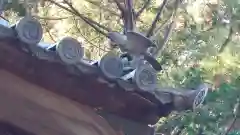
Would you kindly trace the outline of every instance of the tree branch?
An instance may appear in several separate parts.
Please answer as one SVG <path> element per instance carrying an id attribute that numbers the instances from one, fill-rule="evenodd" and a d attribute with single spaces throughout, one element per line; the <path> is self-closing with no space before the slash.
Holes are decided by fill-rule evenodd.
<path id="1" fill-rule="evenodd" d="M 228 128 L 224 134 L 224 135 L 228 135 L 229 133 L 233 128 L 235 124 L 239 114 L 237 113 L 239 113 L 240 101 L 238 98 L 237 101 L 237 102 L 234 107 L 233 112 L 234 116 L 233 120 Z"/>
<path id="2" fill-rule="evenodd" d="M 149 38 L 152 40 L 156 40 L 156 38 L 159 38 L 157 37 L 159 33 L 160 33 L 162 29 L 166 27 L 168 24 L 169 20 L 171 20 L 171 16 L 170 18 L 166 20 L 158 27 L 156 29 L 154 32 L 154 34 Z"/>
<path id="3" fill-rule="evenodd" d="M 111 31 L 110 29 L 105 27 L 106 26 L 103 26 L 100 24 L 86 17 L 81 14 L 74 8 L 73 7 L 72 5 L 64 0 L 65 2 L 71 9 L 68 8 L 58 3 L 53 0 L 46 0 L 52 3 L 53 4 L 54 4 L 59 7 L 75 15 L 82 19 L 82 20 L 93 28 L 98 32 L 107 37 L 109 36 L 103 31 L 98 28 L 99 27 L 105 29 L 107 31 Z"/>
<path id="4" fill-rule="evenodd" d="M 48 34 L 50 38 L 53 42 L 57 42 L 56 41 L 52 35 L 48 26 L 47 27 L 47 23 L 48 22 L 44 21 L 46 31 Z"/>
<path id="5" fill-rule="evenodd" d="M 83 37 L 85 41 L 95 47 L 96 47 L 101 50 L 105 52 L 106 52 L 106 50 L 102 48 L 101 48 L 93 43 L 92 42 L 91 40 L 94 40 L 92 39 L 90 40 L 86 37 L 85 36 L 82 32 L 78 25 L 77 20 L 74 18 L 75 27 L 77 31 L 81 36 L 82 37 Z M 111 50 L 109 48 L 106 49 Z"/>
<path id="6" fill-rule="evenodd" d="M 121 4 L 118 0 L 113 0 L 116 4 L 118 8 L 121 12 L 121 18 L 119 19 L 122 19 L 124 26 L 123 25 L 124 30 L 124 34 L 126 31 L 126 27 L 128 22 L 127 19 L 127 13 L 126 8 L 122 5 Z"/>
<path id="7" fill-rule="evenodd" d="M 84 20 L 86 20 L 91 23 L 98 26 L 98 27 L 102 28 L 107 31 L 110 32 L 108 31 L 113 31 L 111 29 L 104 26 L 91 19 L 84 16 L 83 14 L 79 13 L 79 12 L 75 7 L 74 9 L 73 5 L 66 0 L 64 0 L 65 4 L 67 4 L 70 8 L 71 10 L 75 12 L 75 14 Z"/>
<path id="8" fill-rule="evenodd" d="M 167 28 L 166 32 L 165 32 L 163 41 L 161 45 L 159 45 L 156 51 L 153 55 L 155 57 L 157 57 L 160 53 L 161 49 L 162 51 L 163 49 L 167 43 L 170 37 L 173 27 L 175 22 L 173 21 L 172 21 Z"/>
<path id="9" fill-rule="evenodd" d="M 229 133 L 232 129 L 236 122 L 237 118 L 236 116 L 235 116 L 231 124 L 224 135 L 228 135 Z"/>
<path id="10" fill-rule="evenodd" d="M 220 51 L 219 49 L 219 53 L 222 53 L 225 49 L 231 40 L 232 39 L 233 31 L 232 26 L 229 31 L 228 37 L 227 38 L 221 46 Z"/>
<path id="11" fill-rule="evenodd" d="M 47 20 L 62 20 L 70 18 L 68 17 L 58 17 L 60 18 L 54 17 L 48 17 L 36 16 L 37 15 L 33 16 L 38 19 Z M 70 15 L 70 17 L 71 17 L 71 16 Z"/>
<path id="12" fill-rule="evenodd" d="M 45 25 L 45 29 L 50 38 L 53 42 L 56 42 L 55 38 L 53 36 L 50 31 L 50 29 L 48 25 L 47 19 L 43 19 L 43 25 Z M 49 10 L 46 10 L 46 14 L 50 13 L 49 12 Z M 35 17 L 39 19 L 38 16 L 33 16 Z"/>
<path id="13" fill-rule="evenodd" d="M 159 55 L 160 51 L 164 49 L 169 39 L 173 29 L 174 23 L 175 25 L 175 20 L 177 12 L 177 10 L 179 6 L 180 3 L 179 2 L 181 1 L 177 0 L 175 2 L 175 9 L 172 14 L 172 21 L 168 27 L 165 33 L 162 45 L 160 47 L 159 45 L 156 51 L 153 55 L 155 57 L 157 57 Z"/>
<path id="14" fill-rule="evenodd" d="M 131 0 L 125 0 L 126 11 L 124 15 L 124 19 L 126 22 L 124 26 L 125 27 L 125 31 L 132 31 L 135 27 L 135 20 L 133 14 L 134 14 L 133 11 L 133 1 Z"/>
<path id="15" fill-rule="evenodd" d="M 113 15 L 120 17 L 121 20 L 123 17 L 123 15 L 119 14 L 112 10 L 107 7 L 101 7 L 102 9 L 108 12 Z M 90 0 L 84 0 L 94 5 L 99 7 L 98 3 L 94 1 Z M 144 23 L 144 21 L 139 18 L 134 17 L 137 18 L 135 19 L 141 22 L 142 23 Z M 120 26 L 121 26 L 121 25 L 120 24 Z"/>
<path id="16" fill-rule="evenodd" d="M 160 4 L 159 10 L 153 22 L 152 23 L 152 24 L 146 36 L 148 37 L 152 36 L 152 35 L 157 23 L 157 21 L 159 21 L 161 14 L 162 13 L 165 6 L 167 2 L 167 0 L 164 0 L 161 5 Z"/>
<path id="17" fill-rule="evenodd" d="M 151 2 L 151 0 L 147 0 L 144 4 L 144 5 L 135 15 L 136 20 L 150 4 Z"/>
<path id="18" fill-rule="evenodd" d="M 101 8 L 107 11 L 113 15 L 120 17 L 121 17 L 121 15 L 112 10 L 107 7 L 103 7 L 101 6 Z M 99 7 L 100 5 L 98 5 L 98 3 L 94 1 L 90 0 L 84 0 L 92 4 L 93 5 L 94 5 Z"/>
<path id="19" fill-rule="evenodd" d="M 125 11 L 124 5 L 123 7 L 120 2 L 117 0 L 113 0 L 116 4 L 118 8 L 121 12 L 123 15 Z"/>

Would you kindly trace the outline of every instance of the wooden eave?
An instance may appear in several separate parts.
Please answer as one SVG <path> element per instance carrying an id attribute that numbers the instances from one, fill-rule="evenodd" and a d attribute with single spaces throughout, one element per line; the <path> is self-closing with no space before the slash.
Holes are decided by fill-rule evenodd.
<path id="1" fill-rule="evenodd" d="M 6 70 L 19 77 L 31 83 L 55 93 L 63 96 L 85 105 L 87 105 L 97 110 L 100 110 L 112 113 L 131 120 L 146 124 L 155 124 L 160 118 L 169 114 L 173 108 L 173 105 L 170 103 L 166 104 L 162 104 L 155 96 L 150 93 L 140 91 L 140 90 L 131 91 L 127 91 L 117 85 L 117 83 L 112 82 L 112 84 L 100 82 L 98 78 L 102 78 L 101 74 L 97 72 L 91 73 L 86 73 L 82 72 L 78 75 L 69 72 L 69 66 L 59 63 L 46 60 L 42 60 L 34 56 L 30 53 L 25 52 L 22 48 L 25 44 L 20 41 L 16 39 L 0 39 L 0 68 Z"/>

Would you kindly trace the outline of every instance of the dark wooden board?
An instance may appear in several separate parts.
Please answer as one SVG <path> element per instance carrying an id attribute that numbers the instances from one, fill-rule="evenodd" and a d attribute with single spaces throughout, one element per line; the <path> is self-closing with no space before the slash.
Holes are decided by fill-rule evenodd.
<path id="1" fill-rule="evenodd" d="M 24 131 L 24 130 L 32 134 L 39 135 L 104 135 L 118 135 L 107 122 L 102 118 L 98 115 L 90 108 L 82 105 L 76 102 L 70 100 L 62 96 L 52 93 L 45 89 L 41 88 L 26 81 L 10 73 L 0 69 L 0 131 L 6 131 L 9 126 L 1 125 L 1 121 L 7 122 L 19 128 L 15 131 L 21 132 L 18 130 Z"/>

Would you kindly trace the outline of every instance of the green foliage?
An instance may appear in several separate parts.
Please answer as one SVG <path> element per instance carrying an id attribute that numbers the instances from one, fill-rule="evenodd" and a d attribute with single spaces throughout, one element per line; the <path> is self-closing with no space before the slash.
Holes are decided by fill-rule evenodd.
<path id="1" fill-rule="evenodd" d="M 10 3 L 7 3 L 5 6 L 5 10 L 12 10 L 14 12 L 18 13 L 19 16 L 23 16 L 27 13 L 26 12 L 24 5 L 18 2 L 18 0 L 14 0 Z"/>
<path id="2" fill-rule="evenodd" d="M 204 129 L 203 132 L 204 135 L 218 135 L 225 132 L 225 127 L 228 121 L 234 118 L 233 111 L 234 105 L 235 105 L 240 95 L 240 91 L 238 85 L 238 81 L 240 80 L 235 80 L 229 83 L 223 83 L 216 89 L 214 89 L 214 91 L 209 93 L 206 99 L 204 106 L 194 111 L 189 111 L 178 114 L 177 113 L 178 117 L 176 120 L 176 118 L 172 119 L 171 116 L 167 120 L 166 118 L 167 123 L 174 123 L 178 125 L 184 125 L 184 129 L 183 129 L 181 134 L 183 135 L 187 134 L 192 135 L 196 135 L 199 131 L 200 129 Z M 185 72 L 185 75 L 187 79 L 182 85 L 189 86 L 193 86 L 192 85 L 197 82 L 195 80 L 203 81 L 202 77 L 204 73 L 199 68 L 195 69 L 191 68 Z M 190 82 L 193 80 L 192 84 Z"/>
<path id="3" fill-rule="evenodd" d="M 231 131 L 233 132 L 229 133 L 229 135 L 240 135 L 240 131 Z"/>

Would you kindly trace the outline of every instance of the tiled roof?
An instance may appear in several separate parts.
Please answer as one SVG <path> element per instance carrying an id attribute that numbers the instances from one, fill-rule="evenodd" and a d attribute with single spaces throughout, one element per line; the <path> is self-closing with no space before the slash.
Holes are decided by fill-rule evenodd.
<path id="1" fill-rule="evenodd" d="M 24 18 L 17 25 L 7 26 L 0 25 L 0 67 L 11 72 L 32 83 L 45 88 L 55 93 L 59 94 L 81 103 L 88 105 L 97 110 L 98 109 L 112 113 L 139 122 L 147 124 L 155 124 L 159 118 L 168 115 L 174 108 L 173 101 L 164 102 L 159 97 L 159 92 L 148 91 L 146 86 L 139 88 L 135 81 L 132 80 L 133 76 L 126 80 L 113 76 L 119 74 L 116 66 L 114 71 L 106 65 L 96 62 L 92 62 L 82 59 L 83 55 L 80 45 L 72 50 L 74 44 L 78 45 L 77 41 L 71 38 L 66 38 L 58 43 L 63 45 L 52 45 L 39 42 L 42 35 L 42 31 L 36 20 L 31 20 L 38 25 L 30 25 L 28 27 L 24 26 Z M 116 59 L 110 67 L 114 65 L 119 59 L 115 58 Z M 26 18 L 25 21 L 29 21 Z M 75 56 L 71 54 L 77 54 Z M 71 43 L 69 48 L 69 43 Z"/>

